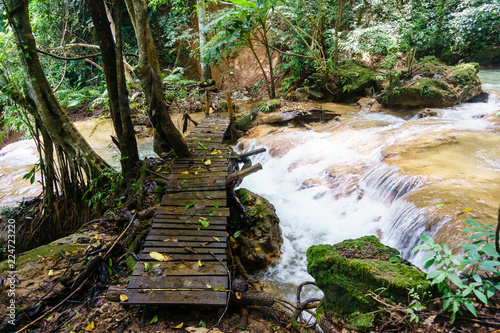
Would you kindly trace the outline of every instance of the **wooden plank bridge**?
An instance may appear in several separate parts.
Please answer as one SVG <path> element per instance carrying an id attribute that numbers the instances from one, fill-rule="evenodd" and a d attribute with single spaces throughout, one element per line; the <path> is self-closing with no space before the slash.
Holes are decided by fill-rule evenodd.
<path id="1" fill-rule="evenodd" d="M 126 292 L 128 300 L 122 304 L 152 304 L 225 306 L 227 302 L 230 284 L 226 261 L 227 234 L 226 229 L 227 221 L 230 214 L 227 202 L 226 182 L 229 172 L 231 153 L 230 148 L 222 143 L 229 124 L 229 117 L 214 114 L 204 119 L 186 138 L 187 144 L 193 152 L 193 157 L 177 159 L 172 166 L 167 190 L 153 220 L 151 229 L 146 238 L 143 251 L 133 273 Z M 167 261 L 159 261 L 152 258 L 157 252 Z"/>

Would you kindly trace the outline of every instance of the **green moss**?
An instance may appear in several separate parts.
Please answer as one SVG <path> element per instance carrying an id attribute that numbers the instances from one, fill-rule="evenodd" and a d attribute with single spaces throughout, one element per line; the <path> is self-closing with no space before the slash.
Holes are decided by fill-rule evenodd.
<path id="1" fill-rule="evenodd" d="M 355 93 L 360 91 L 364 89 L 374 81 L 374 76 L 372 72 L 368 69 L 360 66 L 352 61 L 350 61 L 338 67 L 337 72 L 341 84 L 340 91 L 348 93 Z"/>
<path id="2" fill-rule="evenodd" d="M 434 56 L 427 56 L 420 60 L 415 66 L 418 70 L 419 73 L 422 73 L 426 75 L 431 75 L 431 76 L 435 74 L 445 75 L 447 67 L 447 66 L 440 61 Z"/>
<path id="3" fill-rule="evenodd" d="M 450 81 L 455 85 L 466 85 L 473 81 L 475 77 L 479 70 L 479 63 L 466 63 L 453 66 L 450 73 Z"/>
<path id="4" fill-rule="evenodd" d="M 358 313 L 362 314 L 377 310 L 381 305 L 366 294 L 375 293 L 388 302 L 401 303 L 408 302 L 408 288 L 422 289 L 430 289 L 430 284 L 425 278 L 425 274 L 414 267 L 399 263 L 392 263 L 388 261 L 390 257 L 399 255 L 399 251 L 382 245 L 375 236 L 366 236 L 358 239 L 350 240 L 334 245 L 322 245 L 312 246 L 307 250 L 308 272 L 315 278 L 317 286 L 325 293 L 325 307 L 328 312 L 341 315 L 352 320 L 359 317 Z M 373 320 L 361 316 L 356 325 L 362 326 Z"/>
<path id="5" fill-rule="evenodd" d="M 57 260 L 62 258 L 60 251 L 62 250 L 64 254 L 70 253 L 69 257 L 70 256 L 74 256 L 83 253 L 87 245 L 65 245 L 46 244 L 48 245 L 41 246 L 24 253 L 15 259 L 17 268 L 27 262 L 34 261 L 38 261 L 44 258 L 52 260 Z M 5 261 L 0 262 L 0 273 L 10 270 L 8 260 L 3 260 Z"/>
<path id="6" fill-rule="evenodd" d="M 266 113 L 268 112 L 272 112 L 279 108 L 281 105 L 281 101 L 278 99 L 273 99 L 266 102 L 259 104 L 258 109 L 262 112 Z"/>
<path id="7" fill-rule="evenodd" d="M 255 119 L 259 111 L 258 109 L 255 109 L 241 117 L 236 120 L 236 123 L 239 130 L 245 131 L 249 129 L 252 123 Z"/>
<path id="8" fill-rule="evenodd" d="M 454 93 L 453 89 L 441 79 L 422 78 L 413 85 L 399 88 L 394 90 L 393 94 L 402 94 L 409 95 L 414 94 L 416 95 L 432 97 L 438 99 L 442 99 L 452 97 Z"/>

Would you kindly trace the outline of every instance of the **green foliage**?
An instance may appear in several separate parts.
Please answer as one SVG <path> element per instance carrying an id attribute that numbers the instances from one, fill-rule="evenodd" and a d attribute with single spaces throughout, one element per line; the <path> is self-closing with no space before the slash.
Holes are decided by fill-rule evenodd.
<path id="1" fill-rule="evenodd" d="M 274 99 L 263 103 L 259 104 L 258 108 L 260 111 L 265 113 L 274 111 L 281 106 L 281 101 L 278 99 Z"/>
<path id="2" fill-rule="evenodd" d="M 464 256 L 453 255 L 451 250 L 446 244 L 442 246 L 438 244 L 427 234 L 419 238 L 425 243 L 414 248 L 412 252 L 423 250 L 428 251 L 423 258 L 424 269 L 436 267 L 427 274 L 427 279 L 442 292 L 443 308 L 452 312 L 451 321 L 454 322 L 457 314 L 461 314 L 462 305 L 477 318 L 477 312 L 471 297 L 473 293 L 478 300 L 486 304 L 495 293 L 495 289 L 500 290 L 500 282 L 494 284 L 488 277 L 496 277 L 500 276 L 498 268 L 500 264 L 500 254 L 495 250 L 493 225 L 482 226 L 476 221 L 469 218 L 464 221 L 471 226 L 465 229 L 463 233 L 474 232 L 469 238 L 473 243 L 460 245 L 464 251 Z M 459 274 L 465 267 L 469 267 L 467 273 Z"/>
<path id="3" fill-rule="evenodd" d="M 114 206 L 120 206 L 124 197 L 119 195 L 121 187 L 124 183 L 124 179 L 122 173 L 117 173 L 114 168 L 111 167 L 104 170 L 99 176 L 94 178 L 90 181 L 88 189 L 84 193 L 82 200 L 88 204 L 96 214 L 100 213 L 103 208 Z"/>
<path id="4" fill-rule="evenodd" d="M 184 68 L 180 67 L 176 67 L 170 74 L 163 79 L 163 83 L 166 85 L 165 96 L 167 101 L 171 102 L 182 99 L 187 98 L 188 94 L 188 86 L 196 84 L 196 81 L 190 80 L 185 79 L 184 74 Z"/>
<path id="5" fill-rule="evenodd" d="M 93 105 L 95 105 L 94 101 L 101 101 L 102 95 L 104 93 L 101 88 L 89 86 L 84 87 L 73 88 L 64 88 L 57 91 L 56 95 L 60 103 L 64 108 L 79 107 L 83 106 L 84 104 L 92 102 Z"/>

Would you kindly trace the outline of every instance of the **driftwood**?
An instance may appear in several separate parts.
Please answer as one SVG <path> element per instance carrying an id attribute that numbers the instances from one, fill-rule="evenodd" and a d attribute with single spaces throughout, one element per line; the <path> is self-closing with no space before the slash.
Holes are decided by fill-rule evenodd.
<path id="1" fill-rule="evenodd" d="M 320 109 L 312 109 L 307 111 L 295 111 L 293 110 L 270 114 L 263 117 L 259 120 L 260 124 L 286 125 L 291 122 L 294 122 L 299 124 L 303 124 L 311 122 L 327 122 L 334 119 L 338 120 L 340 114 L 331 111 Z"/>
<path id="2" fill-rule="evenodd" d="M 249 306 L 253 305 L 260 306 L 270 306 L 274 305 L 275 301 L 274 295 L 270 293 L 263 292 L 257 291 L 246 291 L 248 292 L 240 293 L 241 297 L 239 299 L 236 297 L 232 297 L 230 303 L 233 306 Z"/>
<path id="3" fill-rule="evenodd" d="M 231 156 L 231 159 L 234 159 L 238 161 L 236 162 L 244 162 L 245 159 L 251 156 L 256 155 L 261 153 L 266 152 L 266 148 L 261 148 L 254 150 L 237 155 L 235 155 Z"/>
<path id="4" fill-rule="evenodd" d="M 236 182 L 249 175 L 258 171 L 262 169 L 262 164 L 258 163 L 243 170 L 241 171 L 230 174 L 227 178 L 226 182 L 226 186 L 230 186 L 231 184 Z"/>

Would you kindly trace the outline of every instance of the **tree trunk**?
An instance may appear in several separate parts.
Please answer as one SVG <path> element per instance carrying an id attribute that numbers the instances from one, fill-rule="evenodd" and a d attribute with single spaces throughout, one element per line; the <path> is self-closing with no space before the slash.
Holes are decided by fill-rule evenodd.
<path id="1" fill-rule="evenodd" d="M 147 18 L 148 17 L 147 4 L 140 0 L 126 0 L 127 8 L 135 31 L 139 52 L 139 62 L 135 72 L 139 79 L 144 92 L 149 103 L 149 116 L 155 129 L 163 141 L 168 142 L 178 156 L 189 156 L 190 152 L 182 135 L 172 122 L 168 110 L 168 106 L 164 98 L 164 94 L 159 63 L 156 55 L 150 29 Z"/>
<path id="2" fill-rule="evenodd" d="M 133 177 L 135 169 L 138 163 L 139 159 L 136 140 L 131 118 L 127 91 L 124 78 L 124 71 L 121 50 L 121 34 L 117 34 L 117 38 L 116 49 L 109 21 L 107 17 L 103 0 L 85 0 L 92 18 L 102 54 L 102 62 L 106 80 L 109 99 L 110 111 L 115 131 L 118 139 L 121 156 L 120 160 L 124 177 L 128 181 Z M 120 0 L 118 0 L 116 5 L 120 6 Z M 120 16 L 121 12 L 117 12 L 117 18 Z M 117 28 L 120 29 L 121 24 L 117 24 Z"/>
<path id="3" fill-rule="evenodd" d="M 198 16 L 199 41 L 200 57 L 201 77 L 201 81 L 205 81 L 211 79 L 210 67 L 206 64 L 205 60 L 201 54 L 201 50 L 206 44 L 206 34 L 202 31 L 206 24 L 206 9 L 205 0 L 197 0 L 198 13 L 197 18 Z"/>
<path id="4" fill-rule="evenodd" d="M 268 60 L 269 64 L 270 76 L 270 87 L 271 91 L 269 93 L 269 98 L 272 99 L 276 98 L 275 87 L 275 82 L 273 66 L 272 61 L 272 53 L 269 44 L 269 42 L 267 34 L 267 25 L 263 25 L 263 34 L 264 44 L 266 49 L 266 53 Z"/>
<path id="5" fill-rule="evenodd" d="M 44 127 L 42 133 L 44 138 L 52 140 L 60 165 L 68 165 L 68 170 L 59 169 L 65 173 L 60 175 L 61 190 L 69 199 L 82 200 L 80 185 L 87 184 L 90 180 L 99 175 L 101 171 L 109 166 L 88 144 L 71 122 L 54 95 L 41 67 L 36 49 L 36 44 L 33 36 L 29 19 L 28 2 L 21 0 L 4 0 L 5 8 L 17 42 L 21 57 L 21 67 L 27 88 L 27 100 L 33 107 L 38 125 Z"/>
<path id="6" fill-rule="evenodd" d="M 334 64 L 335 68 L 338 64 L 339 58 L 338 35 L 338 33 L 340 28 L 342 16 L 342 12 L 343 0 L 339 0 L 338 3 L 337 17 L 335 27 L 335 31 L 334 52 Z"/>

